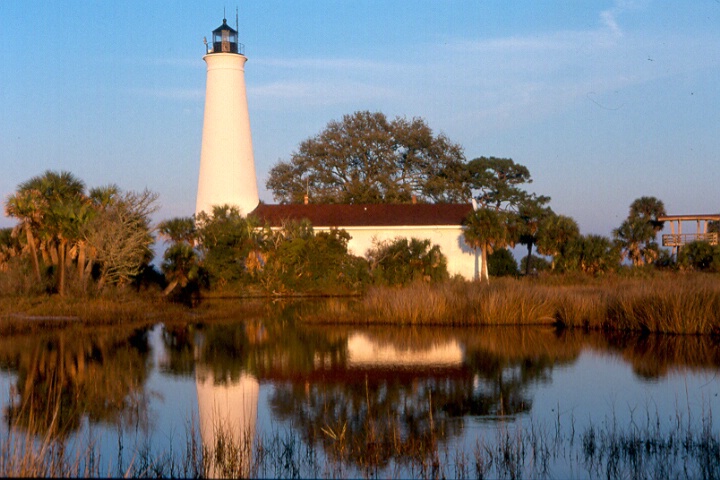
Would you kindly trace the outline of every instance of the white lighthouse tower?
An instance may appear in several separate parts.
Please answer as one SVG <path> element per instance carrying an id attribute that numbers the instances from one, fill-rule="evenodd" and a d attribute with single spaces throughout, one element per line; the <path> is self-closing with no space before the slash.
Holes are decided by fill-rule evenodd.
<path id="1" fill-rule="evenodd" d="M 224 18 L 223 24 L 212 32 L 212 43 L 206 46 L 207 52 L 203 58 L 207 65 L 207 81 L 198 188 L 196 206 L 196 215 L 202 211 L 212 213 L 212 206 L 227 204 L 238 207 L 242 215 L 246 215 L 256 208 L 259 202 L 244 74 L 245 57 L 243 45 L 238 43 L 238 32 L 228 25 Z"/>

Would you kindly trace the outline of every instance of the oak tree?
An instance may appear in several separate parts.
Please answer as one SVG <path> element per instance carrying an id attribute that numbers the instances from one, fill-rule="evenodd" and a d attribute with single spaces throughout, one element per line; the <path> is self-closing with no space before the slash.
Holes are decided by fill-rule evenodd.
<path id="1" fill-rule="evenodd" d="M 422 118 L 407 119 L 400 117 L 390 120 L 381 112 L 360 111 L 343 117 L 341 121 L 331 121 L 322 132 L 302 142 L 288 161 L 280 161 L 271 169 L 266 186 L 280 203 L 301 203 L 307 193 L 311 203 L 403 203 L 412 201 L 414 195 L 420 202 L 453 202 L 468 201 L 470 194 L 465 178 L 465 166 L 462 148 L 442 134 L 435 135 Z"/>
<path id="2" fill-rule="evenodd" d="M 511 158 L 481 157 L 472 160 L 466 165 L 467 179 L 468 184 L 477 203 L 483 207 L 496 210 L 517 211 L 527 200 L 534 197 L 526 191 L 520 186 L 533 182 L 528 167 L 515 163 Z M 541 197 L 544 203 L 549 202 L 549 197 Z"/>

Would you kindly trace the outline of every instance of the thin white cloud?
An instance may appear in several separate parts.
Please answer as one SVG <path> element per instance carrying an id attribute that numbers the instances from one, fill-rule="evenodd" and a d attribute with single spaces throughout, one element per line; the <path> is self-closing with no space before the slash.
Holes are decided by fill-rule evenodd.
<path id="1" fill-rule="evenodd" d="M 527 53 L 540 51 L 544 52 L 553 51 L 560 51 L 567 50 L 578 44 L 578 36 L 587 34 L 581 34 L 577 32 L 564 32 L 547 35 L 527 37 L 515 36 L 502 38 L 462 40 L 448 43 L 448 49 L 459 52 L 475 52 L 479 53 L 483 52 L 488 53 L 496 52 L 515 53 Z"/>
<path id="2" fill-rule="evenodd" d="M 600 13 L 602 22 L 610 31 L 613 35 L 622 37 L 623 33 L 616 19 L 616 10 L 607 10 Z"/>

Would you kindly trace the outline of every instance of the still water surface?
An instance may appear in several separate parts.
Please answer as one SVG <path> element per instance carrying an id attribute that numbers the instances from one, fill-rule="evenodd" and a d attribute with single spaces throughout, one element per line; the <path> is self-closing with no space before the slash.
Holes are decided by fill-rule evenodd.
<path id="1" fill-rule="evenodd" d="M 97 447 L 102 472 L 118 475 L 133 460 L 133 449 L 150 449 L 154 455 L 183 457 L 189 439 L 195 433 L 206 446 L 216 443 L 220 425 L 234 437 L 295 438 L 299 445 L 313 445 L 321 465 L 315 474 L 367 475 L 367 458 L 372 455 L 376 469 L 369 474 L 409 476 L 418 472 L 404 469 L 400 451 L 411 457 L 423 441 L 432 440 L 446 463 L 457 463 L 459 453 L 471 457 L 481 449 L 521 430 L 555 446 L 535 471 L 552 476 L 591 476 L 595 473 L 577 453 L 567 453 L 569 445 L 582 443 L 589 427 L 609 431 L 613 426 L 664 435 L 706 427 L 714 412 L 720 411 L 720 353 L 715 340 L 695 337 L 633 337 L 532 328 L 488 328 L 478 329 L 305 326 L 288 318 L 269 318 L 166 327 L 159 324 L 143 330 L 103 329 L 64 330 L 37 335 L 0 338 L 0 392 L 8 392 L 0 398 L 4 419 L 2 431 L 49 427 L 56 410 L 60 435 L 77 448 L 91 441 Z M 323 471 L 322 462 L 340 455 L 349 467 L 341 472 Z M 337 440 L 341 437 L 351 448 L 339 450 Z M 717 439 L 718 426 L 709 427 Z"/>

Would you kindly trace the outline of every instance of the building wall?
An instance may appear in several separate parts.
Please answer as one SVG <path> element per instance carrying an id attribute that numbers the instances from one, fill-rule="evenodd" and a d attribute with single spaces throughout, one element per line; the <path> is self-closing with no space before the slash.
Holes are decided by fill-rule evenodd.
<path id="1" fill-rule="evenodd" d="M 469 280 L 477 278 L 481 261 L 479 253 L 465 243 L 461 226 L 398 226 L 396 227 L 338 227 L 350 233 L 351 239 L 347 245 L 351 254 L 358 256 L 364 256 L 368 249 L 372 248 L 375 241 L 393 240 L 398 237 L 425 239 L 430 239 L 433 244 L 438 244 L 442 252 L 447 257 L 448 265 L 448 271 L 451 276 L 458 274 Z M 313 227 L 317 231 L 330 230 L 325 227 Z"/>

